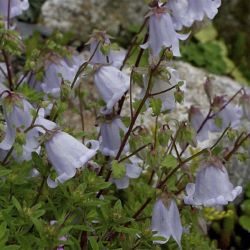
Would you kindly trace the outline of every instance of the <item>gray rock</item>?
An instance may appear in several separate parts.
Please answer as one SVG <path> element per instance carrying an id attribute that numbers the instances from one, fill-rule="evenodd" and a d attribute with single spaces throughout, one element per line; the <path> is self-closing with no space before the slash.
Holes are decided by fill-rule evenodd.
<path id="1" fill-rule="evenodd" d="M 113 34 L 117 34 L 123 28 L 127 28 L 132 25 L 139 24 L 143 21 L 144 16 L 147 11 L 147 6 L 143 0 L 118 0 L 120 1 L 109 0 L 47 0 L 42 7 L 42 19 L 45 25 L 50 28 L 55 28 L 64 31 L 74 31 L 86 40 L 88 35 L 95 29 L 103 29 Z"/>

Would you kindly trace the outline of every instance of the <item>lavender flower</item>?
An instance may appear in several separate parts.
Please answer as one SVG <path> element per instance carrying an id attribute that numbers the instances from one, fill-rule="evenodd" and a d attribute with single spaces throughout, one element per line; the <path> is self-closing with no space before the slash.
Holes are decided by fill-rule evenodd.
<path id="1" fill-rule="evenodd" d="M 100 131 L 101 135 L 100 142 L 100 151 L 101 151 L 103 155 L 108 156 L 115 157 L 118 152 L 119 149 L 121 144 L 121 138 L 120 134 L 121 130 L 125 132 L 127 130 L 126 128 L 120 119 L 121 118 L 116 118 L 111 120 L 107 120 L 101 124 Z M 126 152 L 128 151 L 128 146 L 123 150 Z"/>
<path id="2" fill-rule="evenodd" d="M 221 4 L 221 0 L 198 0 L 200 1 L 194 0 L 188 0 L 188 9 L 186 14 L 188 17 L 188 18 L 190 21 L 186 24 L 183 26 L 191 26 L 192 22 L 197 21 L 201 21 L 203 20 L 205 15 L 210 19 L 213 19 L 218 12 L 218 8 L 219 8 Z"/>
<path id="3" fill-rule="evenodd" d="M 215 113 L 216 114 L 211 121 L 211 125 L 210 128 L 212 132 L 219 132 L 223 131 L 229 126 L 233 128 L 237 128 L 238 127 L 240 123 L 240 119 L 242 115 L 241 110 L 233 105 L 234 104 L 230 103 L 226 105 L 226 101 L 223 96 L 218 96 L 214 98 L 214 100 L 213 105 Z"/>
<path id="4" fill-rule="evenodd" d="M 89 45 L 90 43 L 90 53 L 92 57 L 92 58 L 90 62 L 93 64 L 108 64 L 113 66 L 117 68 L 120 68 L 122 64 L 126 54 L 124 51 L 116 50 L 111 49 L 111 45 L 110 36 L 107 35 L 105 31 L 96 31 L 91 37 L 88 43 Z"/>
<path id="5" fill-rule="evenodd" d="M 82 167 L 95 155 L 99 145 L 96 141 L 89 141 L 93 145 L 93 149 L 89 149 L 76 139 L 70 135 L 64 132 L 60 131 L 56 131 L 49 140 L 45 142 L 45 147 L 48 158 L 56 172 L 57 172 L 58 176 L 54 181 L 49 177 L 47 181 L 49 187 L 53 188 L 57 187 L 58 183 L 63 183 L 76 175 L 76 170 Z"/>
<path id="6" fill-rule="evenodd" d="M 31 104 L 24 99 L 22 98 L 18 95 L 11 92 L 10 93 L 9 91 L 7 96 L 3 97 L 3 110 L 4 116 L 6 123 L 6 131 L 4 140 L 0 143 L 0 148 L 4 150 L 10 150 L 13 145 L 15 141 L 17 130 L 22 131 L 23 131 L 28 128 L 31 124 L 33 118 L 30 111 L 34 110 Z M 28 141 L 27 147 L 28 147 L 34 143 L 32 141 L 31 144 Z M 30 133 L 34 133 L 31 130 Z M 29 134 L 28 137 L 26 138 L 29 138 Z"/>
<path id="7" fill-rule="evenodd" d="M 56 124 L 44 118 L 44 111 L 42 108 L 39 112 L 37 118 L 33 121 L 34 117 L 33 117 L 32 113 L 35 113 L 35 110 L 31 104 L 19 95 L 9 91 L 10 92 L 6 92 L 8 96 L 3 96 L 3 109 L 4 117 L 6 122 L 5 129 L 5 134 L 4 138 L 0 144 L 0 149 L 7 151 L 12 148 L 17 138 L 21 137 L 22 148 L 22 152 L 17 153 L 14 149 L 13 155 L 16 161 L 20 162 L 31 159 L 32 152 L 40 153 L 40 145 L 38 140 L 41 133 L 45 133 L 44 129 L 40 127 L 36 127 L 36 125 L 41 125 L 47 129 L 51 129 L 55 128 Z M 30 128 L 33 122 L 34 128 Z"/>
<path id="8" fill-rule="evenodd" d="M 199 169 L 196 176 L 196 180 L 195 184 L 190 182 L 186 187 L 187 196 L 184 197 L 184 203 L 196 206 L 201 206 L 201 205 L 205 206 L 210 207 L 218 205 L 225 205 L 229 203 L 227 202 L 232 202 L 242 191 L 242 186 L 233 187 L 232 183 L 230 182 L 226 168 L 220 164 L 219 165 L 215 162 L 211 163 L 208 163 L 204 166 Z"/>
<path id="9" fill-rule="evenodd" d="M 178 208 L 174 200 L 172 199 L 167 202 L 169 203 L 165 205 L 162 199 L 159 199 L 155 204 L 153 209 L 152 222 L 152 231 L 153 231 L 157 232 L 153 235 L 156 236 L 160 236 L 165 238 L 165 240 L 160 240 L 154 241 L 154 243 L 159 244 L 165 244 L 169 239 L 172 236 L 179 246 L 181 249 L 181 239 L 183 230 L 180 219 Z"/>
<path id="10" fill-rule="evenodd" d="M 205 119 L 203 115 L 199 109 L 193 106 L 192 105 L 189 111 L 189 120 L 192 126 L 195 130 L 197 133 L 197 140 L 201 141 L 201 142 L 208 139 L 210 137 L 208 137 L 210 129 L 210 121 L 207 121 L 203 126 L 201 130 L 200 129 L 200 128 L 202 124 Z"/>
<path id="11" fill-rule="evenodd" d="M 113 184 L 114 182 L 117 188 L 118 189 L 126 189 L 129 185 L 129 179 L 135 179 L 139 177 L 142 171 L 142 168 L 137 165 L 142 161 L 137 157 L 131 157 L 130 159 L 130 163 L 125 164 L 126 172 L 125 176 L 123 178 L 119 179 L 113 178 Z"/>
<path id="12" fill-rule="evenodd" d="M 169 67 L 167 67 L 167 70 L 169 74 L 169 79 L 167 80 L 160 79 L 160 78 L 156 81 L 155 82 L 152 88 L 152 94 L 162 92 L 160 91 L 164 91 L 176 85 L 180 82 L 182 81 L 179 77 L 179 76 L 178 72 L 174 69 Z M 153 97 L 156 99 L 161 99 L 162 103 L 162 106 L 161 111 L 172 110 L 176 107 L 174 93 L 176 89 L 174 87 L 172 90 L 162 93 Z"/>
<path id="13" fill-rule="evenodd" d="M 12 18 L 21 15 L 23 11 L 27 10 L 29 8 L 29 4 L 28 0 L 0 0 L 0 15 L 4 17 L 5 20 L 8 16 L 8 11 L 9 1 L 10 3 L 10 18 Z"/>
<path id="14" fill-rule="evenodd" d="M 174 26 L 175 30 L 180 30 L 184 27 L 182 26 L 190 27 L 192 23 L 192 22 L 188 16 L 187 17 L 188 4 L 188 0 L 171 0 L 167 2 L 166 7 L 171 10 L 171 16 Z"/>
<path id="15" fill-rule="evenodd" d="M 46 61 L 45 66 L 45 74 L 43 79 L 41 83 L 34 81 L 31 82 L 33 86 L 34 87 L 38 90 L 42 90 L 45 93 L 54 97 L 58 98 L 60 96 L 62 81 L 66 84 L 69 82 L 71 83 L 73 80 L 77 72 L 80 65 L 80 59 L 78 56 L 74 56 L 70 59 L 63 59 L 56 56 L 53 57 Z"/>
<path id="16" fill-rule="evenodd" d="M 169 13 L 168 12 L 166 7 L 162 7 L 160 3 L 157 7 L 152 8 L 152 10 L 149 19 L 149 38 L 148 42 L 141 46 L 143 49 L 150 48 L 153 58 L 159 56 L 160 51 L 164 48 L 170 47 L 170 49 L 173 53 L 174 56 L 180 56 L 179 44 L 179 40 L 185 40 L 188 38 L 189 34 L 180 34 L 175 31 L 174 25 L 171 17 Z"/>
<path id="17" fill-rule="evenodd" d="M 98 68 L 94 75 L 94 82 L 97 88 L 99 93 L 102 97 L 105 102 L 106 102 L 106 106 L 107 110 L 111 110 L 129 88 L 129 83 L 130 81 L 128 76 L 127 75 L 116 68 L 112 66 L 100 66 L 102 67 Z"/>

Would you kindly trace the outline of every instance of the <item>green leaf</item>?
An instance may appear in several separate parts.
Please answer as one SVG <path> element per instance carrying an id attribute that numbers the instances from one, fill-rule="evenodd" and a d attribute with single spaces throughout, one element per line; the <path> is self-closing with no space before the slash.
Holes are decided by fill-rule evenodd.
<path id="1" fill-rule="evenodd" d="M 0 177 L 8 175 L 13 171 L 9 169 L 7 169 L 1 168 L 0 171 Z"/>
<path id="2" fill-rule="evenodd" d="M 248 200 L 250 199 L 246 200 L 241 204 L 241 208 L 242 210 L 245 214 L 250 216 L 250 200 Z"/>
<path id="3" fill-rule="evenodd" d="M 5 235 L 7 231 L 7 224 L 8 223 L 5 222 L 1 223 L 0 228 L 0 240 L 1 242 L 1 238 L 2 240 Z"/>
<path id="4" fill-rule="evenodd" d="M 92 249 L 95 250 L 99 250 L 99 246 L 97 242 L 96 237 L 92 236 L 89 236 L 88 239 Z"/>
<path id="5" fill-rule="evenodd" d="M 23 210 L 21 206 L 21 205 L 17 199 L 13 196 L 12 198 L 12 202 L 20 214 L 23 214 Z"/>
<path id="6" fill-rule="evenodd" d="M 125 227 L 119 226 L 121 227 L 115 227 L 115 229 L 116 231 L 121 233 L 130 234 L 134 235 L 139 233 L 140 231 L 137 229 Z"/>
<path id="7" fill-rule="evenodd" d="M 178 88 L 177 91 L 176 90 L 174 94 L 175 100 L 176 102 L 181 103 L 183 102 L 184 98 L 184 92 L 182 91 Z"/>
<path id="8" fill-rule="evenodd" d="M 250 216 L 244 215 L 239 218 L 239 222 L 242 227 L 249 232 L 250 232 Z"/>
<path id="9" fill-rule="evenodd" d="M 118 161 L 114 160 L 112 163 L 112 165 L 113 177 L 117 179 L 120 179 L 124 177 L 126 173 L 126 168 L 124 164 L 122 163 L 118 163 Z"/>
<path id="10" fill-rule="evenodd" d="M 154 98 L 156 99 L 151 99 L 150 102 L 150 106 L 152 109 L 154 115 L 156 116 L 160 115 L 162 106 L 162 102 L 161 99 L 158 99 Z"/>
<path id="11" fill-rule="evenodd" d="M 214 120 L 215 124 L 218 128 L 222 128 L 223 122 L 223 121 L 220 117 L 216 117 Z"/>
<path id="12" fill-rule="evenodd" d="M 172 155 L 168 155 L 163 159 L 162 164 L 162 166 L 166 168 L 173 168 L 177 166 L 178 162 L 174 156 Z"/>

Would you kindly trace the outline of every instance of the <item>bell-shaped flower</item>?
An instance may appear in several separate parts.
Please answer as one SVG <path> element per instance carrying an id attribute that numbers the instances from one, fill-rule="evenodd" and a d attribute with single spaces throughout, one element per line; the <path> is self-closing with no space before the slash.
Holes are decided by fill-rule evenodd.
<path id="1" fill-rule="evenodd" d="M 101 151 L 103 155 L 108 156 L 115 157 L 121 145 L 121 134 L 122 130 L 125 133 L 127 129 L 119 118 L 115 118 L 111 120 L 107 120 L 101 123 L 100 130 L 100 136 L 101 134 L 100 141 L 100 151 Z M 125 146 L 124 151 L 125 152 L 129 151 L 128 150 L 128 146 Z"/>
<path id="2" fill-rule="evenodd" d="M 8 92 L 7 96 L 3 97 L 3 110 L 4 116 L 6 123 L 7 128 L 6 126 L 5 136 L 4 140 L 0 143 L 0 148 L 4 150 L 10 150 L 13 145 L 15 141 L 17 130 L 22 131 L 23 131 L 28 128 L 31 124 L 33 119 L 31 112 L 34 109 L 30 103 L 16 94 L 11 92 Z"/>
<path id="3" fill-rule="evenodd" d="M 183 231 L 182 227 L 178 208 L 175 201 L 172 199 L 168 200 L 167 204 L 164 204 L 164 202 L 162 199 L 158 199 L 154 205 L 152 219 L 152 225 L 151 227 L 153 232 L 157 232 L 153 235 L 155 236 L 159 236 L 165 238 L 165 240 L 155 240 L 154 243 L 159 244 L 165 244 L 169 239 L 172 236 L 179 246 L 180 249 L 181 247 L 181 239 Z"/>
<path id="4" fill-rule="evenodd" d="M 149 18 L 149 39 L 147 43 L 141 46 L 143 49 L 150 48 L 153 58 L 157 58 L 161 50 L 165 48 L 169 47 L 172 52 L 174 56 L 180 56 L 179 44 L 179 40 L 186 40 L 190 34 L 181 34 L 176 32 L 174 26 L 172 19 L 166 7 L 162 7 L 160 3 L 157 7 L 153 7 Z"/>
<path id="5" fill-rule="evenodd" d="M 135 179 L 139 178 L 140 175 L 142 171 L 142 169 L 143 168 L 139 167 L 139 163 L 141 163 L 141 159 L 140 159 L 137 157 L 131 157 L 130 159 L 130 163 L 125 164 L 126 171 L 125 176 L 119 179 L 115 178 L 112 179 L 112 182 L 116 185 L 117 189 L 124 189 L 128 188 L 129 184 L 129 180 L 131 179 Z"/>
<path id="6" fill-rule="evenodd" d="M 187 27 L 191 26 L 192 22 L 192 20 L 190 23 L 190 20 L 187 15 L 188 5 L 188 0 L 171 0 L 167 2 L 166 6 L 171 12 L 171 16 L 174 26 L 175 30 L 180 30 L 184 27 L 182 26 L 187 26 Z"/>
<path id="7" fill-rule="evenodd" d="M 167 70 L 169 75 L 169 79 L 165 80 L 161 79 L 157 79 L 159 80 L 155 82 L 152 88 L 152 94 L 158 93 L 166 90 L 171 88 L 181 82 L 185 83 L 185 81 L 181 80 L 178 73 L 179 72 L 174 69 L 169 67 L 167 67 Z M 174 87 L 172 90 L 168 91 L 165 92 L 154 96 L 155 99 L 159 98 L 162 102 L 162 106 L 161 111 L 172 110 L 176 107 L 175 97 L 174 94 L 176 89 Z"/>
<path id="8" fill-rule="evenodd" d="M 40 125 L 46 128 L 51 129 L 55 127 L 54 123 L 49 121 L 44 118 L 44 111 L 41 109 L 38 114 L 37 118 L 33 122 L 34 116 L 31 114 L 36 112 L 32 105 L 27 101 L 19 95 L 9 91 L 5 93 L 8 95 L 6 97 L 4 92 L 3 97 L 3 110 L 5 122 L 5 135 L 3 139 L 0 144 L 0 149 L 9 151 L 13 147 L 15 140 L 21 144 L 21 153 L 14 150 L 13 155 L 15 159 L 19 162 L 26 160 L 30 160 L 32 152 L 36 152 L 39 153 L 40 149 L 40 145 L 38 140 L 41 133 L 45 133 L 44 129 L 41 129 Z M 34 128 L 29 129 L 32 124 L 34 122 Z M 53 125 L 52 127 L 51 122 Z"/>
<path id="9" fill-rule="evenodd" d="M 194 0 L 188 0 L 188 9 L 186 13 L 187 18 L 188 16 L 189 22 L 185 25 L 183 26 L 189 26 L 195 21 L 201 21 L 203 20 L 205 15 L 210 19 L 213 19 L 218 12 L 218 8 L 219 8 L 221 4 L 221 0 L 198 0 L 200 1 Z"/>
<path id="10" fill-rule="evenodd" d="M 9 17 L 12 18 L 21 15 L 23 11 L 27 10 L 29 7 L 29 1 L 27 0 L 0 0 L 0 15 L 4 17 L 4 19 L 7 19 L 8 15 L 9 2 L 10 4 L 10 10 Z"/>
<path id="11" fill-rule="evenodd" d="M 98 31 L 94 32 L 89 41 L 88 44 L 90 44 L 90 52 L 91 58 L 90 63 L 95 64 L 108 64 L 113 66 L 117 68 L 120 68 L 122 64 L 125 57 L 125 51 L 117 50 L 113 50 L 111 45 L 110 36 L 107 35 L 105 31 Z"/>
<path id="12" fill-rule="evenodd" d="M 48 158 L 53 167 L 58 175 L 55 180 L 52 180 L 51 177 L 48 177 L 47 182 L 49 187 L 53 188 L 57 187 L 58 183 L 63 183 L 68 180 L 75 176 L 77 170 L 83 167 L 96 153 L 100 144 L 96 141 L 89 141 L 93 147 L 90 149 L 88 148 L 76 139 L 70 135 L 62 131 L 58 130 L 53 132 L 52 136 L 45 143 L 45 147 Z"/>
<path id="13" fill-rule="evenodd" d="M 207 163 L 206 165 L 201 167 L 198 171 L 196 177 L 196 182 L 187 184 L 186 189 L 187 196 L 184 197 L 184 202 L 189 205 L 200 206 L 212 207 L 218 205 L 225 205 L 229 203 L 227 202 L 232 202 L 242 191 L 242 187 L 240 186 L 233 187 L 233 186 L 229 179 L 228 173 L 225 167 L 221 164 L 219 165 L 215 163 Z"/>
<path id="14" fill-rule="evenodd" d="M 90 44 L 90 53 L 91 57 L 92 57 L 90 62 L 94 64 L 109 64 L 110 62 L 110 44 L 111 46 L 110 38 L 106 33 L 105 31 L 97 31 L 95 32 L 94 32 L 89 41 L 88 44 Z"/>
<path id="15" fill-rule="evenodd" d="M 36 83 L 35 88 L 38 90 L 42 89 L 41 90 L 45 93 L 52 96 L 57 98 L 60 96 L 62 83 L 66 84 L 72 82 L 77 72 L 80 65 L 80 59 L 76 56 L 74 56 L 70 59 L 66 59 L 60 58 L 56 56 L 55 57 L 51 56 L 54 58 L 51 58 L 45 62 L 45 74 L 43 79 L 41 83 Z"/>
<path id="16" fill-rule="evenodd" d="M 189 121 L 190 123 L 197 133 L 197 140 L 202 142 L 203 141 L 207 140 L 209 137 L 210 126 L 210 122 L 209 120 L 205 123 L 204 124 L 202 128 L 201 127 L 205 119 L 199 108 L 192 106 L 191 107 L 189 111 Z"/>
<path id="17" fill-rule="evenodd" d="M 218 96 L 214 98 L 214 100 L 213 105 L 215 114 L 212 119 L 210 124 L 210 128 L 212 132 L 221 132 L 225 130 L 228 126 L 232 127 L 234 129 L 238 127 L 240 123 L 240 120 L 242 116 L 242 110 L 231 103 L 227 103 L 223 96 Z"/>
<path id="18" fill-rule="evenodd" d="M 175 95 L 176 88 L 173 87 L 179 83 L 179 82 L 183 82 L 179 77 L 178 73 L 175 69 L 168 67 L 167 66 L 167 70 L 168 76 L 161 77 L 160 74 L 158 74 L 152 78 L 153 84 L 151 92 L 152 96 L 152 98 L 161 100 L 161 111 L 163 112 L 169 110 L 167 111 L 171 111 L 176 108 Z M 144 79 L 144 86 L 145 86 L 140 95 L 141 97 L 145 95 L 146 88 L 147 88 L 148 79 L 146 76 Z M 148 100 L 146 104 L 148 105 Z"/>
<path id="19" fill-rule="evenodd" d="M 106 103 L 106 106 L 107 110 L 111 110 L 129 88 L 130 82 L 129 76 L 112 66 L 100 66 L 96 71 L 94 75 L 94 82 L 97 89 L 102 98 Z"/>

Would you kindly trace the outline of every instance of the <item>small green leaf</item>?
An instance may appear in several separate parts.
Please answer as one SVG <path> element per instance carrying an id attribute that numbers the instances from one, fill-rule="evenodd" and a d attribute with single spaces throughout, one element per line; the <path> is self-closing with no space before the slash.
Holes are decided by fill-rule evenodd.
<path id="1" fill-rule="evenodd" d="M 250 232 L 250 216 L 244 215 L 239 218 L 239 222 L 242 227 L 249 232 Z"/>
<path id="2" fill-rule="evenodd" d="M 151 99 L 150 102 L 150 106 L 152 109 L 154 115 L 156 116 L 160 115 L 162 106 L 162 102 L 161 99 Z"/>
<path id="3" fill-rule="evenodd" d="M 250 200 L 248 200 L 250 199 L 246 200 L 241 204 L 241 208 L 242 210 L 245 214 L 250 216 Z"/>
<path id="4" fill-rule="evenodd" d="M 175 100 L 176 102 L 181 103 L 183 102 L 184 98 L 184 92 L 182 91 L 178 88 L 177 91 L 176 90 L 174 94 Z"/>
<path id="5" fill-rule="evenodd" d="M 175 157 L 171 155 L 167 155 L 163 160 L 162 165 L 163 167 L 168 168 L 173 168 L 177 166 L 178 162 Z"/>
<path id="6" fill-rule="evenodd" d="M 119 162 L 114 160 L 112 163 L 112 165 L 113 177 L 117 179 L 120 179 L 124 177 L 126 173 L 126 169 L 124 164 L 120 163 L 117 163 Z"/>
<path id="7" fill-rule="evenodd" d="M 88 239 L 92 249 L 95 250 L 99 250 L 99 248 L 96 237 L 92 236 L 89 236 Z"/>

